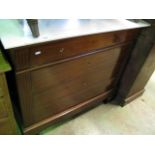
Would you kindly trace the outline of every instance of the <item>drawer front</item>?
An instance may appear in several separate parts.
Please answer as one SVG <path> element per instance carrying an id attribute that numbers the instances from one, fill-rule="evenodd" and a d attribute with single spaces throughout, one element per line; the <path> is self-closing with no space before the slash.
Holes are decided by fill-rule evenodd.
<path id="1" fill-rule="evenodd" d="M 121 55 L 121 48 L 118 48 L 104 52 L 94 54 L 80 58 L 76 60 L 63 63 L 31 72 L 31 76 L 33 103 L 29 106 L 31 106 L 31 115 L 33 118 L 34 122 L 37 122 L 52 116 L 80 103 L 84 102 L 91 98 L 101 94 L 114 87 L 115 83 L 115 78 L 119 69 L 119 63 Z"/>
<path id="2" fill-rule="evenodd" d="M 121 47 L 114 49 L 103 52 L 98 53 L 76 59 L 75 60 L 62 63 L 41 69 L 34 71 L 31 72 L 31 78 L 33 85 L 33 92 L 36 93 L 42 92 L 52 87 L 54 88 L 58 85 L 60 85 L 72 80 L 78 80 L 79 77 L 85 77 L 90 78 L 89 76 L 93 77 L 91 79 L 96 78 L 96 73 L 99 77 L 100 76 L 104 75 L 104 80 L 115 77 L 116 76 L 118 71 L 119 71 L 119 64 L 121 61 Z"/>
<path id="3" fill-rule="evenodd" d="M 30 48 L 30 60 L 31 66 L 35 66 L 43 64 L 47 64 L 47 63 L 63 59 L 68 58 L 82 54 L 88 53 L 89 51 L 98 49 L 103 48 L 108 46 L 113 45 L 117 43 L 125 41 L 125 37 L 126 33 L 124 32 L 117 32 L 113 33 L 101 34 L 91 36 L 87 36 L 69 39 L 52 43 L 40 46 L 34 47 L 35 48 Z"/>
<path id="4" fill-rule="evenodd" d="M 60 60 L 83 54 L 89 53 L 90 51 L 103 48 L 117 44 L 123 42 L 125 42 L 133 40 L 137 35 L 139 31 L 139 30 L 135 29 L 133 30 L 119 31 L 117 32 L 105 33 L 93 35 L 79 37 L 61 40 L 48 43 L 44 43 L 40 45 L 34 45 L 32 46 L 19 49 L 14 49 L 9 52 L 10 57 L 16 71 L 17 70 L 18 71 L 41 65 Z"/>

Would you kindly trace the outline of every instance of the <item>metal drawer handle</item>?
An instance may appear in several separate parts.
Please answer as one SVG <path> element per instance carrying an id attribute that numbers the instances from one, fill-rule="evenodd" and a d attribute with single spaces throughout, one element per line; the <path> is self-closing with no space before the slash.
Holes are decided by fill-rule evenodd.
<path id="1" fill-rule="evenodd" d="M 33 54 L 37 56 L 38 55 L 42 54 L 42 52 L 41 51 L 37 51 Z"/>
<path id="2" fill-rule="evenodd" d="M 62 48 L 58 51 L 61 53 L 65 52 L 64 51 L 64 48 Z"/>

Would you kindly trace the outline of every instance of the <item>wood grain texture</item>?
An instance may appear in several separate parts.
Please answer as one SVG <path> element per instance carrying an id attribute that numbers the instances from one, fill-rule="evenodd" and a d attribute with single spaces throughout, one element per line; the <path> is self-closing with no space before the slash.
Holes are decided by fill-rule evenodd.
<path id="1" fill-rule="evenodd" d="M 78 104 L 74 106 L 67 109 L 68 110 L 62 111 L 62 112 L 47 118 L 48 119 L 45 119 L 28 127 L 24 129 L 24 133 L 27 134 L 34 134 L 38 133 L 43 129 L 47 127 L 52 124 L 57 123 L 64 120 L 72 117 L 83 112 L 100 104 L 101 104 L 101 100 L 102 101 L 108 97 L 109 96 L 110 96 L 113 90 L 112 89 L 108 91 L 107 91 L 84 102 Z"/>
<path id="2" fill-rule="evenodd" d="M 155 60 L 153 47 L 155 40 L 155 28 L 154 23 L 152 26 L 143 30 L 140 34 L 131 54 L 130 58 L 126 67 L 123 75 L 121 79 L 118 91 L 118 93 L 115 99 L 117 101 L 123 105 L 125 105 L 125 101 L 127 97 L 128 98 L 132 95 L 133 97 L 134 93 L 136 93 L 144 89 L 145 85 L 149 79 L 154 70 L 154 64 Z"/>
<path id="3" fill-rule="evenodd" d="M 148 57 L 146 59 L 144 64 L 143 65 L 143 66 L 140 71 L 136 79 L 133 84 L 132 88 L 130 90 L 128 95 L 126 96 L 129 97 L 134 94 L 138 92 L 139 91 L 143 90 L 145 86 L 150 78 L 155 69 L 155 43 L 151 50 Z"/>
<path id="4" fill-rule="evenodd" d="M 22 111 L 24 134 L 33 134 L 38 132 L 42 129 L 58 121 L 72 116 L 98 104 L 99 101 L 104 100 L 108 98 L 112 98 L 115 93 L 118 82 L 122 73 L 122 70 L 128 58 L 131 45 L 137 35 L 139 30 L 136 29 L 132 30 L 122 31 L 100 34 L 99 34 L 67 39 L 46 43 L 38 44 L 22 48 L 15 49 L 9 53 L 12 62 L 14 67 L 16 78 L 16 82 L 18 89 L 18 93 L 20 101 L 20 107 Z M 38 51 L 42 51 L 38 56 L 34 53 Z"/>
<path id="5" fill-rule="evenodd" d="M 85 52 L 82 54 L 67 58 L 59 60 L 48 62 L 50 63 L 40 65 L 26 69 L 22 70 L 16 72 L 17 75 L 20 74 L 27 72 L 29 72 L 33 71 L 47 67 L 49 67 L 55 65 L 56 65 L 70 61 L 73 61 L 80 58 L 87 56 L 96 54 L 102 52 L 114 49 L 114 48 L 118 48 L 122 47 L 124 48 L 126 46 L 131 46 L 129 45 L 133 42 L 131 40 L 130 42 L 120 43 L 112 46 L 106 47 L 102 49 L 100 49 L 92 50 L 86 53 Z"/>
<path id="6" fill-rule="evenodd" d="M 4 117 L 3 119 L 0 119 L 0 135 L 10 135 L 15 134 L 14 130 L 12 130 L 11 122 L 10 121 L 8 117 Z"/>
<path id="7" fill-rule="evenodd" d="M 73 61 L 70 61 L 66 62 L 56 65 L 47 67 L 37 70 L 36 70 L 31 73 L 33 86 L 33 92 L 42 92 L 52 87 L 57 87 L 58 85 L 62 85 L 68 82 L 74 81 L 78 81 L 82 76 L 86 82 L 89 78 L 93 80 L 95 79 L 97 75 L 103 78 L 102 81 L 109 79 L 110 79 L 116 76 L 120 66 L 121 60 L 123 59 L 122 55 L 124 51 L 122 53 L 122 47 L 119 47 L 111 50 L 105 51 L 91 55 L 82 57 Z M 118 61 L 119 58 L 119 63 Z M 102 79 L 97 79 L 100 80 Z"/>
<path id="8" fill-rule="evenodd" d="M 19 134 L 19 132 L 17 128 L 17 126 L 14 115 L 12 107 L 10 98 L 8 90 L 6 81 L 5 76 L 5 74 L 4 73 L 0 73 L 0 89 L 2 90 L 0 96 L 0 135 L 2 135 L 7 134 L 5 135 L 14 134 Z"/>
<path id="9" fill-rule="evenodd" d="M 117 44 L 133 40 L 137 35 L 139 30 L 137 29 L 132 29 L 134 30 L 129 30 L 114 32 L 91 35 L 60 40 L 58 41 L 54 41 L 47 43 L 42 43 L 21 48 L 14 49 L 7 51 L 9 52 L 8 54 L 10 58 L 11 62 L 14 67 L 15 71 L 22 71 L 23 69 L 27 69 L 32 67 L 36 67 L 39 65 L 47 64 L 51 62 L 61 60 L 86 53 L 88 53 L 92 50 L 94 50 L 111 46 Z M 36 53 L 38 51 L 42 51 L 41 55 L 35 55 L 35 51 Z M 61 53 L 62 49 L 64 49 L 63 52 L 62 51 Z"/>
<path id="10" fill-rule="evenodd" d="M 31 53 L 30 60 L 31 66 L 34 66 L 43 64 L 62 59 L 90 52 L 91 50 L 103 48 L 107 46 L 112 45 L 117 43 L 122 42 L 125 40 L 125 33 L 121 32 L 117 32 L 115 33 L 99 34 L 97 35 L 80 37 L 71 39 L 68 39 L 63 41 L 59 41 L 52 44 L 46 45 L 38 46 L 34 48 L 30 48 Z M 34 52 L 39 51 L 43 52 L 41 54 L 36 56 Z"/>
<path id="11" fill-rule="evenodd" d="M 21 104 L 23 116 L 26 121 L 24 125 L 27 126 L 47 118 L 51 116 L 61 112 L 72 106 L 74 106 L 91 98 L 92 97 L 102 93 L 114 87 L 113 82 L 119 70 L 119 66 L 122 64 L 117 60 L 121 61 L 121 56 L 122 54 L 121 47 L 115 49 L 98 53 L 98 54 L 86 56 L 75 60 L 48 67 L 31 72 L 24 73 L 17 76 L 17 80 L 20 87 L 18 87 L 21 98 L 22 106 Z"/>
<path id="12" fill-rule="evenodd" d="M 32 123 L 33 123 L 33 116 L 31 110 L 32 112 L 32 106 L 33 102 L 32 97 L 32 90 L 31 79 L 30 72 L 26 72 L 28 73 L 25 73 L 21 75 L 17 75 L 16 78 L 17 87 L 20 101 L 21 105 L 20 103 L 21 108 L 20 106 L 22 113 L 23 120 L 24 122 L 24 126 L 26 126 Z"/>
<path id="13" fill-rule="evenodd" d="M 29 62 L 30 58 L 28 57 L 30 57 L 29 50 L 28 48 L 24 48 L 20 49 L 14 49 L 9 51 L 9 58 L 11 62 L 10 63 L 14 66 L 12 67 L 16 70 L 20 70 L 24 69 L 29 68 Z"/>

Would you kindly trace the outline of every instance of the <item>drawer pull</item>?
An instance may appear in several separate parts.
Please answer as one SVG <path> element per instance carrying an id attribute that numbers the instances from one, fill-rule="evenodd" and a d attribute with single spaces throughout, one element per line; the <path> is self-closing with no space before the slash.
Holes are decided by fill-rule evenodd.
<path id="1" fill-rule="evenodd" d="M 64 48 L 62 48 L 58 51 L 61 53 L 65 52 L 64 51 Z"/>
<path id="2" fill-rule="evenodd" d="M 33 54 L 35 55 L 36 55 L 36 56 L 41 54 L 43 52 L 39 51 L 37 51 Z"/>

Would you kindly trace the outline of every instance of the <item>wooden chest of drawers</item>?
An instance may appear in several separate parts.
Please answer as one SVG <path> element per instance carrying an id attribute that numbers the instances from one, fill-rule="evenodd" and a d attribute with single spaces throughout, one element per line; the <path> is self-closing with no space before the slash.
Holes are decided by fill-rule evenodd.
<path id="1" fill-rule="evenodd" d="M 36 133 L 53 123 L 54 123 L 62 119 L 70 117 L 80 112 L 96 105 L 100 102 L 108 98 L 112 97 L 115 92 L 119 78 L 129 55 L 130 50 L 135 39 L 138 34 L 139 30 L 135 29 L 133 30 L 129 30 L 98 34 L 85 36 L 44 43 L 13 49 L 8 52 L 11 61 L 15 72 L 16 80 L 23 120 L 23 126 L 25 134 L 31 134 Z"/>

